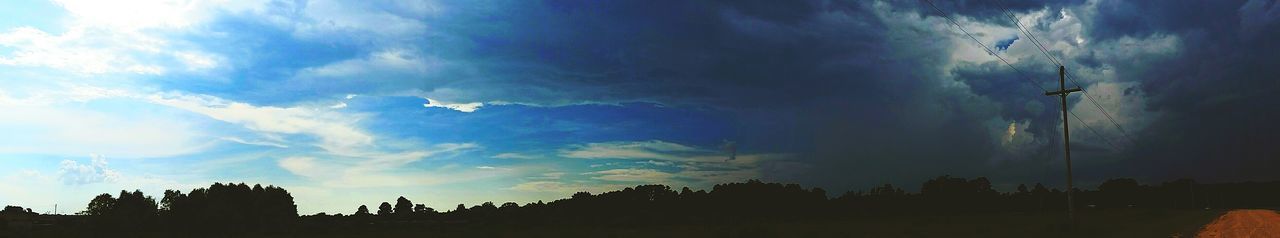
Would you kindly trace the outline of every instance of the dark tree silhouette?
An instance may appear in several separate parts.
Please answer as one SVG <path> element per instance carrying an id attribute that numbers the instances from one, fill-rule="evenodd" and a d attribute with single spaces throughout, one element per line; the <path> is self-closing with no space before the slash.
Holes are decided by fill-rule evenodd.
<path id="1" fill-rule="evenodd" d="M 926 181 L 921 188 L 921 196 L 930 204 L 929 208 L 939 211 L 962 212 L 985 211 L 994 210 L 1000 194 L 992 188 L 989 181 L 984 177 L 979 177 L 971 180 L 967 180 L 963 178 L 955 178 L 948 176 L 941 176 L 934 179 Z"/>
<path id="2" fill-rule="evenodd" d="M 91 216 L 91 223 L 98 229 L 116 232 L 136 233 L 142 229 L 153 225 L 157 220 L 157 205 L 154 199 L 145 195 L 140 191 L 129 192 L 122 190 L 117 198 L 107 194 L 99 195 L 89 202 L 83 214 Z"/>
<path id="3" fill-rule="evenodd" d="M 115 208 L 116 199 L 109 194 L 104 193 L 97 196 L 91 200 L 83 214 L 88 215 L 106 215 Z"/>
<path id="4" fill-rule="evenodd" d="M 431 209 L 422 204 L 415 204 L 413 210 L 414 213 L 417 214 L 423 214 L 428 213 L 428 209 Z"/>
<path id="5" fill-rule="evenodd" d="M 413 203 L 409 200 L 402 196 L 396 200 L 394 208 L 394 213 L 401 216 L 406 216 L 413 213 Z"/>
<path id="6" fill-rule="evenodd" d="M 377 214 L 379 216 L 385 216 L 389 215 L 393 213 L 393 208 L 391 204 L 387 202 L 383 202 L 379 207 Z"/>
<path id="7" fill-rule="evenodd" d="M 829 200 L 824 189 L 802 187 L 796 184 L 767 183 L 755 180 L 738 183 L 717 184 L 707 191 L 682 188 L 678 192 L 665 185 L 643 185 L 600 193 L 578 192 L 568 198 L 547 202 L 539 201 L 527 204 L 486 202 L 469 207 L 463 203 L 443 215 L 422 204 L 415 204 L 401 196 L 394 203 L 381 202 L 376 217 L 362 204 L 353 216 L 321 213 L 299 217 L 291 195 L 283 189 L 271 186 L 216 183 L 207 188 L 197 188 L 186 194 L 175 190 L 166 190 L 159 203 L 138 191 L 99 195 L 90 201 L 84 212 L 83 227 L 112 233 L 89 233 L 131 237 L 153 237 L 152 232 L 170 231 L 167 236 L 183 237 L 204 234 L 220 237 L 377 236 L 385 233 L 424 234 L 434 231 L 464 232 L 468 229 L 497 230 L 492 228 L 526 229 L 531 226 L 572 227 L 633 227 L 651 225 L 732 225 L 774 222 L 804 222 L 852 218 L 1011 212 L 1028 213 L 1065 211 L 1066 193 L 1037 183 L 1032 186 L 1020 184 L 1012 192 L 1002 193 L 993 188 L 991 181 L 981 177 L 972 179 L 942 176 L 922 182 L 919 192 L 909 192 L 888 183 L 865 190 L 850 191 Z M 1104 181 L 1094 190 L 1078 190 L 1077 203 L 1088 209 L 1177 209 L 1274 207 L 1280 204 L 1280 182 L 1204 184 L 1186 178 L 1153 185 L 1144 185 L 1133 179 L 1122 178 Z M 52 229 L 75 229 L 77 222 L 69 222 Z M 23 211 L 18 207 L 5 207 L 7 213 Z"/>
<path id="8" fill-rule="evenodd" d="M 189 195 L 176 190 L 166 190 L 159 204 L 152 197 L 144 195 L 141 191 L 128 192 L 124 190 L 115 198 L 108 194 L 102 194 L 91 200 L 83 214 L 91 216 L 89 221 L 100 229 L 133 232 L 144 230 L 157 230 L 153 227 L 161 227 L 173 232 L 185 232 L 193 230 L 199 230 L 207 234 L 239 234 L 247 232 L 271 232 L 287 230 L 297 217 L 297 211 L 291 195 L 280 187 L 255 185 L 251 188 L 244 184 L 226 184 L 216 183 L 207 188 L 193 189 Z"/>
<path id="9" fill-rule="evenodd" d="M 369 209 L 368 209 L 366 205 L 360 205 L 354 215 L 370 215 Z"/>
<path id="10" fill-rule="evenodd" d="M 1099 185 L 1096 198 L 1097 205 L 1105 207 L 1126 207 L 1134 204 L 1138 201 L 1144 199 L 1138 197 L 1144 188 L 1136 180 L 1129 178 L 1120 178 L 1108 180 Z"/>

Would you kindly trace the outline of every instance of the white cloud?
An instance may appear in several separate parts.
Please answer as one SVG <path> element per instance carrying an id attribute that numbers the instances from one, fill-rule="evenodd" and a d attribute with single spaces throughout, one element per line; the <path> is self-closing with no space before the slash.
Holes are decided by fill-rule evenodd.
<path id="1" fill-rule="evenodd" d="M 580 182 L 570 183 L 555 181 L 532 181 L 517 184 L 506 189 L 508 190 L 526 192 L 542 193 L 553 194 L 557 197 L 561 197 L 566 194 L 570 194 L 578 192 L 586 192 L 599 193 L 609 191 L 618 190 L 629 186 L 630 185 L 614 184 L 584 183 Z"/>
<path id="2" fill-rule="evenodd" d="M 469 173 L 464 170 L 448 170 L 424 171 L 407 167 L 408 164 L 439 155 L 453 155 L 477 149 L 479 145 L 467 143 L 459 144 L 446 143 L 434 145 L 428 149 L 395 153 L 369 152 L 358 154 L 353 157 L 332 157 L 321 159 L 313 157 L 291 157 L 280 159 L 277 164 L 291 173 L 319 182 L 328 187 L 391 187 L 428 185 L 504 175 L 508 169 L 500 169 L 492 167 L 476 169 L 496 171 L 503 173 Z"/>
<path id="3" fill-rule="evenodd" d="M 108 168 L 106 159 L 102 156 L 95 154 L 91 156 L 91 164 L 81 164 L 72 160 L 65 160 L 61 161 L 59 171 L 57 176 L 64 184 L 71 185 L 79 185 L 103 182 L 113 182 L 120 178 L 120 174 L 117 172 Z"/>
<path id="4" fill-rule="evenodd" d="M 220 15 L 261 9 L 271 3 L 260 1 L 199 0 L 132 0 L 110 1 L 80 0 L 52 0 L 69 13 L 69 19 L 63 19 L 67 30 L 51 34 L 31 27 L 6 28 L 0 35 L 0 45 L 14 49 L 10 54 L 0 56 L 0 65 L 9 65 L 35 67 L 46 67 L 63 71 L 85 74 L 127 73 L 132 74 L 162 75 L 177 71 L 202 72 L 223 67 L 227 57 L 205 51 L 184 40 L 171 40 L 174 34 L 224 34 L 204 32 L 204 28 L 192 27 L 204 24 Z"/>
<path id="5" fill-rule="evenodd" d="M 142 61 L 135 55 L 154 54 L 164 41 L 138 34 L 128 34 L 78 27 L 74 27 L 61 35 L 51 35 L 35 28 L 21 27 L 0 34 L 0 46 L 15 48 L 9 55 L 0 55 L 0 65 L 7 65 L 37 67 L 46 67 L 71 72 L 87 74 L 122 73 L 147 74 L 163 74 L 168 70 L 160 64 Z"/>
<path id="6" fill-rule="evenodd" d="M 657 183 L 663 183 L 674 177 L 672 173 L 663 172 L 651 169 L 646 169 L 626 168 L 624 169 L 615 169 L 583 173 L 583 175 L 588 175 L 595 179 L 609 181 L 634 182 Z"/>
<path id="7" fill-rule="evenodd" d="M 638 162 L 636 163 L 643 164 L 648 164 L 656 166 L 671 166 L 674 164 L 671 162 L 667 161 L 663 161 L 647 160 L 649 161 L 644 161 Z"/>
<path id="8" fill-rule="evenodd" d="M 249 141 L 236 137 L 223 137 L 219 139 L 227 141 L 243 144 L 250 145 L 267 146 L 281 148 L 289 148 L 289 146 L 283 144 L 266 141 Z"/>
<path id="9" fill-rule="evenodd" d="M 718 183 L 735 182 L 762 176 L 761 170 L 768 166 L 787 161 L 794 156 L 787 154 L 738 154 L 736 159 L 730 160 L 728 155 L 721 151 L 695 147 L 657 140 L 650 141 L 626 141 L 595 143 L 579 145 L 571 145 L 561 151 L 561 156 L 571 158 L 612 160 L 644 160 L 631 163 L 621 163 L 611 162 L 603 164 L 592 164 L 590 168 L 609 166 L 611 169 L 580 173 L 592 179 L 609 183 L 631 184 L 638 183 L 665 184 L 675 186 L 705 186 Z M 657 165 L 662 169 L 653 169 Z"/>
<path id="10" fill-rule="evenodd" d="M 15 98 L 0 89 L 0 130 L 12 136 L 0 136 L 0 153 L 23 153 L 73 156 L 94 153 L 109 155 L 115 157 L 151 157 L 168 156 L 196 152 L 208 145 L 205 136 L 196 123 L 187 118 L 180 112 L 153 105 L 143 101 L 133 100 L 124 91 L 75 86 L 58 89 L 34 90 L 27 93 L 27 97 Z M 113 102 L 131 109 L 127 110 L 117 110 L 106 108 L 87 107 L 84 103 L 108 98 L 123 99 Z"/>
<path id="11" fill-rule="evenodd" d="M 998 148 L 993 156 L 992 161 L 1027 159 L 1029 155 L 1035 154 L 1041 148 L 1050 142 L 1040 138 L 1031 131 L 1031 119 L 1025 119 L 1021 122 L 1014 120 L 1007 120 L 997 116 L 986 121 L 985 123 L 989 131 L 994 148 Z"/>
<path id="12" fill-rule="evenodd" d="M 384 74 L 388 72 L 418 75 L 426 74 L 430 70 L 432 65 L 437 63 L 438 59 L 427 57 L 423 57 L 411 50 L 403 49 L 389 49 L 378 52 L 374 52 L 363 58 L 349 59 L 321 66 L 302 69 L 298 73 L 300 78 L 328 78 L 367 77 L 373 75 Z"/>
<path id="13" fill-rule="evenodd" d="M 535 156 L 518 153 L 501 153 L 491 157 L 491 158 L 502 159 L 536 159 L 537 157 Z"/>
<path id="14" fill-rule="evenodd" d="M 339 102 L 339 103 L 329 106 L 329 108 L 334 109 L 339 109 L 346 108 L 348 105 L 344 102 Z"/>
<path id="15" fill-rule="evenodd" d="M 322 178 L 331 175 L 331 173 L 336 172 L 336 168 L 323 168 L 316 163 L 316 159 L 312 157 L 289 157 L 278 160 L 278 166 L 296 175 L 312 178 Z"/>
<path id="16" fill-rule="evenodd" d="M 186 51 L 182 52 L 176 52 L 171 54 L 185 65 L 188 70 L 193 71 L 199 71 L 217 68 L 222 60 L 216 55 L 193 51 Z"/>
<path id="17" fill-rule="evenodd" d="M 428 108 L 432 107 L 436 107 L 445 108 L 462 112 L 473 112 L 477 110 L 485 104 L 480 102 L 464 103 L 459 103 L 445 102 L 427 98 L 428 102 L 427 104 L 423 104 L 423 106 Z"/>
<path id="18" fill-rule="evenodd" d="M 574 145 L 567 149 L 561 150 L 561 156 L 569 158 L 594 159 L 648 159 L 671 160 L 683 160 L 690 157 L 686 156 L 689 153 L 709 153 L 710 151 L 702 150 L 687 146 L 658 140 L 646 141 L 611 142 L 597 143 L 590 143 L 583 145 Z"/>
<path id="19" fill-rule="evenodd" d="M 313 135 L 322 141 L 317 145 L 332 153 L 347 154 L 356 153 L 362 147 L 370 146 L 374 140 L 372 136 L 356 128 L 355 124 L 361 117 L 352 115 L 299 107 L 287 107 L 255 106 L 250 104 L 225 100 L 215 97 L 203 95 L 191 95 L 176 93 L 148 95 L 148 100 L 156 104 L 182 109 L 207 116 L 214 119 L 240 125 L 252 130 L 268 133 L 301 134 Z"/>
<path id="20" fill-rule="evenodd" d="M 85 23 L 132 30 L 157 27 L 184 27 L 194 23 L 193 15 L 197 14 L 200 1 L 180 0 L 133 0 L 111 1 L 75 0 L 54 0 L 54 2 L 63 7 L 80 21 Z"/>
<path id="21" fill-rule="evenodd" d="M 54 166 L 35 169 L 21 169 L 13 173 L 5 174 L 0 171 L 0 194 L 3 194 L 0 203 L 22 205 L 39 212 L 53 212 L 54 204 L 61 205 L 58 210 L 60 214 L 71 214 L 82 209 L 78 204 L 82 205 L 98 194 L 126 189 L 132 190 L 138 189 L 154 196 L 161 193 L 166 189 L 176 189 L 185 190 L 210 184 L 203 181 L 188 183 L 148 174 L 144 171 L 126 171 L 110 168 L 103 156 L 93 155 L 88 163 L 81 163 L 74 160 L 66 160 Z M 19 166 L 47 158 L 13 158 L 11 165 Z M 151 160 L 113 160 L 112 164 L 129 163 Z"/>
<path id="22" fill-rule="evenodd" d="M 526 177 L 529 179 L 536 180 L 558 180 L 563 177 L 566 173 L 564 172 L 546 172 L 548 173 L 543 173 L 537 176 Z"/>
<path id="23" fill-rule="evenodd" d="M 549 181 L 532 181 L 518 184 L 507 189 L 513 190 L 529 192 L 557 191 L 571 191 L 580 190 L 580 187 L 575 187 L 567 186 L 563 182 Z"/>
<path id="24" fill-rule="evenodd" d="M 428 33 L 427 25 L 423 22 L 412 18 L 425 16 L 426 15 L 404 16 L 395 14 L 354 2 L 326 0 L 314 0 L 306 3 L 301 13 L 307 20 L 293 23 L 294 35 L 301 38 L 316 39 L 364 36 L 375 36 L 370 38 L 381 40 L 402 40 Z M 426 4 L 404 8 L 419 14 L 430 14 L 421 10 L 412 11 L 416 8 L 429 8 L 430 1 L 414 1 Z"/>

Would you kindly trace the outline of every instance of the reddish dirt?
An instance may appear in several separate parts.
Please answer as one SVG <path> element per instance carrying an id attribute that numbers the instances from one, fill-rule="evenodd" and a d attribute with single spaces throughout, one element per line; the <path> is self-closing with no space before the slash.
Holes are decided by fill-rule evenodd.
<path id="1" fill-rule="evenodd" d="M 1280 237 L 1280 213 L 1271 210 L 1253 209 L 1248 210 L 1232 210 L 1217 219 L 1200 230 L 1196 237 L 1210 237 L 1214 238 L 1219 237 L 1225 238 L 1246 237 Z"/>

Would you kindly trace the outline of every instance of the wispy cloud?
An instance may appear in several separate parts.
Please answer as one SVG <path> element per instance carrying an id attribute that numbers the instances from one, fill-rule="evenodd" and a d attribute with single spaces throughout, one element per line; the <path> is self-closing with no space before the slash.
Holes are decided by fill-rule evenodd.
<path id="1" fill-rule="evenodd" d="M 357 157 L 331 157 L 323 159 L 315 157 L 291 157 L 280 159 L 277 164 L 282 168 L 296 175 L 304 177 L 330 187 L 396 187 L 420 185 L 431 185 L 449 182 L 465 181 L 478 178 L 495 176 L 491 173 L 468 173 L 455 170 L 446 170 L 425 171 L 405 165 L 432 157 L 456 154 L 478 149 L 479 145 L 471 144 L 438 144 L 429 149 L 395 153 L 372 153 Z M 495 170 L 491 168 L 476 168 L 483 170 Z"/>
<path id="2" fill-rule="evenodd" d="M 523 192 L 538 193 L 553 194 L 561 198 L 565 194 L 571 194 L 577 192 L 587 192 L 598 193 L 608 191 L 621 189 L 629 185 L 611 184 L 604 184 L 573 182 L 547 181 L 531 181 L 517 184 L 506 189 L 509 190 Z"/>
<path id="3" fill-rule="evenodd" d="M 789 160 L 794 156 L 789 154 L 741 154 L 730 160 L 729 155 L 720 150 L 702 148 L 657 140 L 651 141 L 620 141 L 571 145 L 560 151 L 562 157 L 599 160 L 644 160 L 633 163 L 621 163 L 611 162 L 603 164 L 592 164 L 590 168 L 609 166 L 609 169 L 581 172 L 580 174 L 601 182 L 614 183 L 618 182 L 633 183 L 657 183 L 675 185 L 693 185 L 697 186 L 718 183 L 731 182 L 760 177 L 763 164 Z"/>
<path id="4" fill-rule="evenodd" d="M 536 156 L 518 153 L 501 153 L 491 157 L 491 158 L 502 159 L 534 159 L 539 158 Z"/>
<path id="5" fill-rule="evenodd" d="M 580 145 L 574 145 L 560 151 L 561 156 L 569 158 L 594 159 L 649 159 L 672 160 L 682 160 L 688 158 L 686 155 L 708 152 L 687 146 L 658 140 L 650 141 L 635 141 L 592 143 Z"/>
<path id="6" fill-rule="evenodd" d="M 157 104 L 181 109 L 204 115 L 214 119 L 244 126 L 248 129 L 265 133 L 302 134 L 314 136 L 320 139 L 318 146 L 331 152 L 344 154 L 357 153 L 358 148 L 369 146 L 373 141 L 373 136 L 357 128 L 354 123 L 360 119 L 360 115 L 346 114 L 301 107 L 285 107 L 257 106 L 246 103 L 231 101 L 211 96 L 174 93 L 148 95 L 146 99 Z"/>
<path id="7" fill-rule="evenodd" d="M 266 146 L 281 148 L 289 148 L 289 146 L 283 144 L 266 141 L 249 141 L 236 137 L 223 137 L 220 139 L 227 141 L 243 144 L 249 145 Z"/>
<path id="8" fill-rule="evenodd" d="M 98 88 L 83 86 L 68 86 L 48 89 L 27 91 L 26 97 L 11 97 L 5 90 L 0 90 L 0 122 L 0 129 L 15 136 L 0 137 L 0 153 L 27 153 L 75 156 L 93 153 L 122 157 L 152 157 L 185 154 L 199 151 L 208 145 L 198 124 L 172 110 L 145 102 L 131 99 L 132 93 L 120 90 Z M 107 99 L 124 99 L 115 103 L 127 105 L 133 110 L 147 110 L 148 116 L 142 117 L 130 112 L 88 107 L 83 104 Z"/>
<path id="9" fill-rule="evenodd" d="M 445 102 L 428 98 L 425 99 L 429 102 L 422 106 L 429 108 L 433 107 L 444 108 L 457 111 L 464 112 L 473 112 L 477 110 L 485 104 L 479 102 L 463 103 L 459 103 Z"/>
<path id="10" fill-rule="evenodd" d="M 591 172 L 583 173 L 583 175 L 594 176 L 591 178 L 595 179 L 608 181 L 631 182 L 658 183 L 665 183 L 675 176 L 673 174 L 652 169 L 645 169 L 628 168 L 624 169 L 615 169 Z"/>

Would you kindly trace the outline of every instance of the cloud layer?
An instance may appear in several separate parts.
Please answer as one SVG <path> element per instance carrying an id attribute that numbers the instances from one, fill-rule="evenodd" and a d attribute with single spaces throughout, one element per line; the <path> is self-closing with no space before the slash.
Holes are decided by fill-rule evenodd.
<path id="1" fill-rule="evenodd" d="M 0 178 L 10 181 L 31 173 L 43 178 L 30 186 L 176 186 L 226 180 L 256 180 L 295 188 L 307 211 L 329 211 L 400 195 L 421 196 L 437 206 L 502 198 L 549 199 L 574 191 L 600 191 L 636 183 L 661 183 L 695 187 L 750 178 L 806 183 L 836 191 L 893 182 L 908 188 L 923 179 L 943 174 L 992 177 L 993 181 L 1061 183 L 1061 118 L 1058 99 L 1044 96 L 1040 90 L 1056 87 L 1056 66 L 990 1 L 937 2 L 938 7 L 1022 72 L 1014 71 L 984 51 L 924 2 L 896 1 L 618 1 L 596 2 L 558 1 L 476 2 L 139 0 L 118 2 L 58 0 L 46 3 L 56 23 L 6 18 L 0 37 L 0 128 L 10 136 L 0 137 Z M 1280 3 L 1263 0 L 1198 2 L 1177 4 L 1100 0 L 1007 3 L 1006 8 L 1043 43 L 1108 115 L 1076 95 L 1070 98 L 1072 146 L 1080 182 L 1120 176 L 1156 180 L 1187 176 L 1206 181 L 1276 179 L 1275 146 L 1278 93 L 1274 55 L 1280 55 Z M 1 195 L 39 202 L 57 192 L 27 192 L 0 184 Z M 75 160 L 89 154 L 109 155 L 112 167 L 96 159 L 86 164 Z M 736 158 L 719 147 L 731 143 Z"/>

